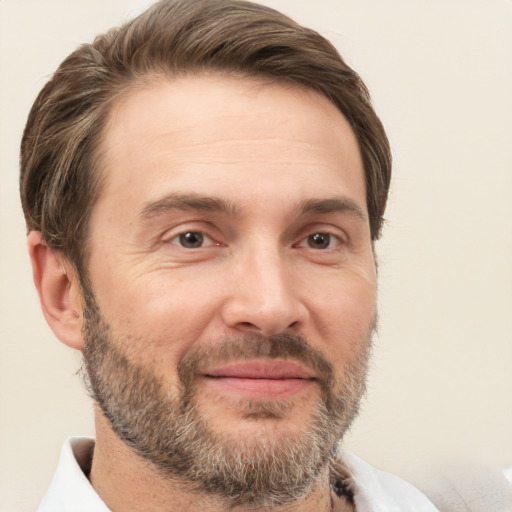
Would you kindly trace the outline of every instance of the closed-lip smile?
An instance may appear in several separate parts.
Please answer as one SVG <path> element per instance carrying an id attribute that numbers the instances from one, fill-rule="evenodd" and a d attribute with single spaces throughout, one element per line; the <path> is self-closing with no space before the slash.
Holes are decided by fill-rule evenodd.
<path id="1" fill-rule="evenodd" d="M 314 383 L 316 379 L 312 371 L 293 361 L 261 359 L 228 364 L 207 369 L 201 373 L 206 381 L 221 391 L 240 393 L 244 395 L 248 395 L 252 398 L 265 399 L 278 399 L 288 397 L 295 394 Z"/>

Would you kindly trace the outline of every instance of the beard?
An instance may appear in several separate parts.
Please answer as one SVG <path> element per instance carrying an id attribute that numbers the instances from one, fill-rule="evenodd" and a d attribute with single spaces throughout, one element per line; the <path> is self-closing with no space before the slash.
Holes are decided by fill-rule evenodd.
<path id="1" fill-rule="evenodd" d="M 218 497 L 233 506 L 247 505 L 274 506 L 288 504 L 302 497 L 327 470 L 335 458 L 339 442 L 357 414 L 361 398 L 364 394 L 374 323 L 368 329 L 367 336 L 359 341 L 360 353 L 344 369 L 343 377 L 336 379 L 332 364 L 302 337 L 287 334 L 272 336 L 249 335 L 224 339 L 208 345 L 197 345 L 184 354 L 177 366 L 178 390 L 173 393 L 149 366 L 133 360 L 120 346 L 145 346 L 144 340 L 131 337 L 115 338 L 109 325 L 103 318 L 91 294 L 86 300 L 87 306 L 84 316 L 84 357 L 86 385 L 116 434 L 137 454 L 148 462 L 163 477 L 183 485 L 189 490 Z M 297 362 L 313 371 L 321 393 L 313 407 L 309 422 L 305 422 L 300 433 L 279 435 L 272 429 L 258 431 L 258 435 L 245 439 L 235 439 L 236 425 L 228 432 L 216 431 L 202 415 L 198 402 L 198 377 L 206 366 L 258 359 L 282 359 Z M 245 420 L 280 421 L 293 407 L 302 407 L 298 400 L 240 400 L 223 404 L 236 409 L 238 415 Z"/>

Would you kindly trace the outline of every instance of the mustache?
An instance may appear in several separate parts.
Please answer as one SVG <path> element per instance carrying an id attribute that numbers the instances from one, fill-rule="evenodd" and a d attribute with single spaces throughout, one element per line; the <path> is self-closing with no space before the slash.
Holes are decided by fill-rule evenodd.
<path id="1" fill-rule="evenodd" d="M 318 349 L 314 348 L 302 336 L 290 334 L 282 334 L 270 336 L 264 336 L 256 334 L 251 334 L 238 337 L 227 337 L 221 341 L 193 348 L 185 354 L 178 364 L 178 376 L 186 388 L 204 368 L 236 362 L 258 359 L 280 359 L 292 361 L 298 363 L 312 371 L 324 392 L 331 390 L 334 384 L 334 371 L 333 366 Z"/>

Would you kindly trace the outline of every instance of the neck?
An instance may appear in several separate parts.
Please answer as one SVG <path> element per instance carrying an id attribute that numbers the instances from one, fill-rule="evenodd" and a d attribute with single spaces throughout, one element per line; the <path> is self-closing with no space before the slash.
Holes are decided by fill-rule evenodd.
<path id="1" fill-rule="evenodd" d="M 97 409 L 96 414 L 96 442 L 90 477 L 91 483 L 98 494 L 111 510 L 128 510 L 135 512 L 151 510 L 156 512 L 161 511 L 208 512 L 219 512 L 228 509 L 234 512 L 248 511 L 253 512 L 312 512 L 332 511 L 328 468 L 323 472 L 307 494 L 299 497 L 293 503 L 277 507 L 264 507 L 253 505 L 233 507 L 230 500 L 202 493 L 188 487 L 183 482 L 162 476 L 151 464 L 133 452 L 112 430 L 106 418 Z"/>

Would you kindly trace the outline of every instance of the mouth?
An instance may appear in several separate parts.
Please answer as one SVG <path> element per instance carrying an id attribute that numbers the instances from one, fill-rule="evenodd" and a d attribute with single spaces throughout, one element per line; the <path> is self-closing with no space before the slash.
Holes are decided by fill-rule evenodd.
<path id="1" fill-rule="evenodd" d="M 248 362 L 234 363 L 206 370 L 202 375 L 206 382 L 221 392 L 241 394 L 249 398 L 262 400 L 283 399 L 294 395 L 313 385 L 316 381 L 314 374 L 309 370 L 294 362 L 281 360 L 256 360 Z"/>

